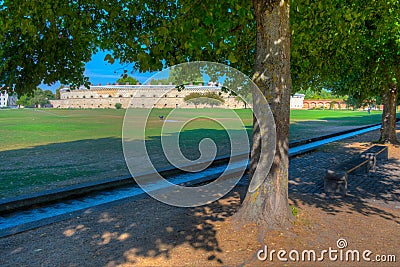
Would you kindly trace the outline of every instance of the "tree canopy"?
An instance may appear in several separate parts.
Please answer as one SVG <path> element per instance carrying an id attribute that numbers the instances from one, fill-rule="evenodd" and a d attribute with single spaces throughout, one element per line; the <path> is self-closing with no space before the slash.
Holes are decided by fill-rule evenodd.
<path id="1" fill-rule="evenodd" d="M 88 78 L 84 77 L 85 63 L 89 61 L 92 55 L 98 48 L 102 27 L 101 22 L 111 16 L 107 10 L 110 5 L 104 1 L 57 1 L 45 2 L 37 0 L 28 1 L 22 0 L 11 1 L 5 0 L 0 3 L 0 84 L 15 91 L 20 95 L 34 91 L 39 84 L 44 83 L 49 85 L 59 81 L 63 84 L 69 84 L 73 86 L 88 85 Z"/>
<path id="2" fill-rule="evenodd" d="M 149 82 L 154 85 L 161 84 L 166 85 L 170 84 L 177 85 L 188 85 L 192 83 L 195 84 L 201 83 L 204 84 L 203 77 L 200 71 L 201 68 L 195 69 L 197 68 L 193 68 L 193 64 L 189 65 L 184 64 L 182 65 L 177 65 L 172 68 L 168 68 L 168 77 L 166 78 L 161 78 L 153 79 Z"/>
<path id="3" fill-rule="evenodd" d="M 291 10 L 293 39 L 292 52 L 292 77 L 297 88 L 307 87 L 311 84 L 315 87 L 326 87 L 332 89 L 335 93 L 349 96 L 360 101 L 373 97 L 381 96 L 385 108 L 382 120 L 383 121 L 381 141 L 397 142 L 395 131 L 396 103 L 398 96 L 398 82 L 400 78 L 400 2 L 396 0 L 385 1 L 381 0 L 369 2 L 366 6 L 364 1 L 317 1 L 302 0 L 293 2 L 294 5 Z"/>
<path id="4" fill-rule="evenodd" d="M 141 0 L 133 2 L 126 0 L 118 1 L 118 4 L 100 0 L 72 2 L 54 1 L 44 4 L 37 0 L 27 2 L 23 0 L 14 1 L 4 0 L 0 8 L 0 56 L 2 60 L 0 64 L 0 83 L 13 89 L 21 95 L 26 92 L 32 91 L 42 82 L 49 84 L 59 81 L 63 84 L 69 84 L 73 87 L 89 84 L 88 78 L 83 75 L 85 63 L 91 59 L 91 55 L 99 49 L 114 51 L 104 59 L 112 63 L 117 58 L 123 63 L 134 63 L 134 69 L 141 71 L 154 71 L 183 62 L 198 60 L 206 60 L 229 64 L 250 75 L 254 61 L 255 34 L 254 29 L 255 24 L 250 1 L 224 1 L 210 2 Z"/>
<path id="5" fill-rule="evenodd" d="M 27 94 L 23 95 L 18 99 L 17 104 L 20 105 L 29 107 L 34 106 L 36 107 L 40 105 L 42 107 L 47 104 L 49 104 L 49 100 L 55 99 L 55 95 L 49 90 L 43 90 L 39 88 L 37 88 L 34 92 L 33 94 Z"/>
<path id="6" fill-rule="evenodd" d="M 127 75 L 122 77 L 116 80 L 117 83 L 125 85 L 127 83 L 131 84 L 129 85 L 134 85 L 138 83 L 139 81 L 133 77 Z"/>
<path id="7" fill-rule="evenodd" d="M 400 40 L 400 8 L 399 1 L 373 1 L 366 6 L 363 1 L 321 1 L 317 2 L 306 0 L 294 1 L 291 12 L 293 39 L 292 51 L 293 65 L 292 71 L 294 83 L 301 85 L 311 83 L 322 86 L 332 86 L 340 92 L 366 94 L 373 90 L 381 90 L 386 87 L 389 81 L 396 80 L 399 62 Z"/>
<path id="8" fill-rule="evenodd" d="M 340 96 L 335 94 L 331 91 L 323 88 L 318 90 L 314 90 L 310 88 L 305 89 L 307 90 L 302 89 L 297 92 L 306 96 L 304 97 L 306 100 L 311 99 L 338 99 L 344 99 L 347 97 L 345 96 Z"/>
<path id="9" fill-rule="evenodd" d="M 202 93 L 194 92 L 189 94 L 184 97 L 184 101 L 189 103 L 193 103 L 196 107 L 201 104 L 209 105 L 213 107 L 214 106 L 218 106 L 225 102 L 223 98 L 218 94 L 214 92 L 212 92 Z"/>

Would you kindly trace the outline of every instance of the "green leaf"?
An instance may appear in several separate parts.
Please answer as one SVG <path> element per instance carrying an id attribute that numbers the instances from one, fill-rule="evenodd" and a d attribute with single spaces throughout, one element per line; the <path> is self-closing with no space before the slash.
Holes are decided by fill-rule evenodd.
<path id="1" fill-rule="evenodd" d="M 230 53 L 228 57 L 228 59 L 230 62 L 231 63 L 236 63 L 237 61 L 237 59 L 234 53 Z"/>

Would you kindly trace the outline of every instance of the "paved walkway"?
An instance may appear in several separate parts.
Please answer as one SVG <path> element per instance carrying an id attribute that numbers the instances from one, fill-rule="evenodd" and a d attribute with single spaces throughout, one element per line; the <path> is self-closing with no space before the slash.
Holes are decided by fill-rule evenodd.
<path id="1" fill-rule="evenodd" d="M 379 136 L 379 130 L 369 133 L 344 140 L 327 145 L 315 152 L 304 155 L 291 159 L 289 171 L 289 193 L 314 194 L 323 194 L 323 179 L 326 169 L 331 168 L 352 157 L 353 154 L 359 153 L 364 150 L 373 145 L 369 140 L 378 140 Z M 400 148 L 389 147 L 389 160 L 386 162 L 378 162 L 376 171 L 366 174 L 350 175 L 348 183 L 348 192 L 350 196 L 357 197 L 368 202 L 373 202 L 388 207 L 400 209 Z"/>

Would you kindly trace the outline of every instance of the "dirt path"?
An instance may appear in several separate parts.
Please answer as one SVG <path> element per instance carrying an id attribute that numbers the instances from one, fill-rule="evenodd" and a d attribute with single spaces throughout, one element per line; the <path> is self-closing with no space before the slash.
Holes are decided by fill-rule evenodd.
<path id="1" fill-rule="evenodd" d="M 391 146 L 389 150 L 391 160 L 383 165 L 379 165 L 377 172 L 369 176 L 358 176 L 351 178 L 360 182 L 350 184 L 350 196 L 336 199 L 328 198 L 318 190 L 324 166 L 338 163 L 346 154 L 359 151 L 369 145 L 375 140 L 378 133 L 374 132 L 329 145 L 318 151 L 292 160 L 290 170 L 290 201 L 298 211 L 295 223 L 291 229 L 280 231 L 270 231 L 264 236 L 260 236 L 256 225 L 249 225 L 238 228 L 232 226 L 231 218 L 238 208 L 247 188 L 239 185 L 227 196 L 209 205 L 195 208 L 178 208 L 169 206 L 147 197 L 136 201 L 118 202 L 111 205 L 89 209 L 73 219 L 56 223 L 9 237 L 0 239 L 0 266 L 205 266 L 209 265 L 226 266 L 246 265 L 251 266 L 284 265 L 301 266 L 366 266 L 398 266 L 400 259 L 400 192 L 399 188 L 400 172 L 400 148 Z M 340 250 L 337 246 L 338 239 L 344 239 L 348 245 L 341 250 L 344 256 L 348 250 L 359 250 L 361 258 L 359 262 L 331 261 L 326 254 L 323 262 L 282 262 L 277 259 L 277 251 L 273 256 L 273 260 L 260 261 L 255 254 L 266 245 L 271 250 L 299 251 L 300 255 L 305 250 L 315 250 L 318 258 L 322 250 L 336 249 L 339 258 Z M 374 261 L 377 255 L 386 256 L 395 254 L 397 263 L 381 263 L 364 261 L 361 254 L 366 250 L 371 250 L 369 258 Z"/>

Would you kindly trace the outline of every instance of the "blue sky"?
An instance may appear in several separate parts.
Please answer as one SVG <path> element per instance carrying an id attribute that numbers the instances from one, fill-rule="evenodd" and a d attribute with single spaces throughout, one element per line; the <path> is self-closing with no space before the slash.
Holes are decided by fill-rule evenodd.
<path id="1" fill-rule="evenodd" d="M 121 75 L 124 69 L 128 70 L 129 75 L 135 78 L 140 82 L 143 83 L 155 73 L 146 73 L 132 72 L 132 65 L 122 65 L 117 62 L 110 64 L 103 59 L 108 52 L 100 52 L 92 56 L 92 60 L 86 64 L 85 76 L 89 77 L 91 83 L 96 85 L 100 83 L 102 84 L 111 83 L 115 83 L 116 81 Z M 52 90 L 54 92 L 61 85 L 58 83 L 49 86 L 43 84 L 39 86 L 39 87 L 45 90 L 48 89 Z"/>

